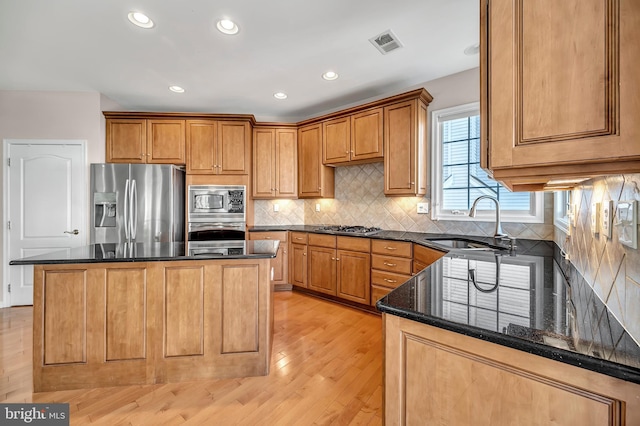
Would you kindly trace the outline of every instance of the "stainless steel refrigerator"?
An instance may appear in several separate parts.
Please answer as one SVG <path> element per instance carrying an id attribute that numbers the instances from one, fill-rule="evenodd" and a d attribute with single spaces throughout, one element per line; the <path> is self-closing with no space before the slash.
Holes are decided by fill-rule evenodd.
<path id="1" fill-rule="evenodd" d="M 185 171 L 173 165 L 143 164 L 108 164 L 91 164 L 91 243 L 118 243 L 133 242 L 144 243 L 167 242 L 183 242 L 185 223 L 184 209 L 185 197 Z"/>

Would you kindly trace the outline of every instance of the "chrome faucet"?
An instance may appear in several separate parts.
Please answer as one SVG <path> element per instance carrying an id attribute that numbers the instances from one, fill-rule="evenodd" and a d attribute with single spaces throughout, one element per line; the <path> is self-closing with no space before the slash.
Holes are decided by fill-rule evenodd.
<path id="1" fill-rule="evenodd" d="M 469 213 L 469 217 L 475 217 L 476 213 L 476 207 L 479 201 L 483 199 L 488 199 L 494 201 L 496 208 L 496 222 L 494 234 L 493 238 L 499 239 L 504 238 L 509 236 L 503 232 L 501 224 L 501 220 L 500 205 L 498 199 L 494 197 L 488 195 L 484 195 L 477 198 L 473 203 Z"/>

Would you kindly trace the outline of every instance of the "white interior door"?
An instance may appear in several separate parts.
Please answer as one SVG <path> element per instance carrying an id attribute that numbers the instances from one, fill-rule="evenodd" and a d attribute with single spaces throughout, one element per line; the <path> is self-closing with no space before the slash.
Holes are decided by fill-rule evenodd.
<path id="1" fill-rule="evenodd" d="M 86 174 L 85 145 L 84 141 L 33 141 L 13 140 L 8 142 L 7 154 L 10 160 L 8 178 L 8 244 L 9 260 L 26 257 L 59 250 L 65 250 L 86 244 L 87 240 L 85 223 L 87 212 L 85 172 Z M 9 297 L 11 306 L 33 304 L 33 266 L 8 266 L 10 290 Z"/>

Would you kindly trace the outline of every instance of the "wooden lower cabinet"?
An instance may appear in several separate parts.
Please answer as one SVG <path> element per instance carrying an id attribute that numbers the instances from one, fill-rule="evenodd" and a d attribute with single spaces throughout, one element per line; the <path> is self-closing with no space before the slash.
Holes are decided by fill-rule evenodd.
<path id="1" fill-rule="evenodd" d="M 307 259 L 307 233 L 295 232 L 290 232 L 289 239 L 289 282 L 294 286 L 305 288 L 307 288 L 307 268 L 308 264 Z"/>
<path id="2" fill-rule="evenodd" d="M 290 290 L 291 286 L 288 282 L 288 231 L 272 231 L 270 232 L 252 232 L 248 234 L 250 240 L 279 240 L 280 242 L 276 258 L 271 260 L 271 265 L 273 269 L 273 282 L 275 291 L 284 290 Z"/>
<path id="3" fill-rule="evenodd" d="M 151 384 L 210 378 L 255 376 L 268 374 L 273 322 L 269 259 L 225 260 L 56 265 L 35 265 L 34 270 L 34 333 L 33 368 L 34 392 L 121 385 Z"/>
<path id="4" fill-rule="evenodd" d="M 349 237 L 314 234 L 309 234 L 307 280 L 309 289 L 367 305 L 370 298 L 370 241 L 366 238 Z"/>
<path id="5" fill-rule="evenodd" d="M 639 385 L 570 365 L 388 314 L 382 314 L 385 343 L 384 400 L 385 425 L 429 425 L 526 426 L 555 424 L 588 426 L 640 424 Z"/>

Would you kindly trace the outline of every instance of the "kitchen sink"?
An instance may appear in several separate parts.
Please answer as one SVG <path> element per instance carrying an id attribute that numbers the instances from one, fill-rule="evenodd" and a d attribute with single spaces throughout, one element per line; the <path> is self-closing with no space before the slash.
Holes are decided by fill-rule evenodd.
<path id="1" fill-rule="evenodd" d="M 461 238 L 451 237 L 427 237 L 424 239 L 447 248 L 469 250 L 479 250 L 477 251 L 486 250 L 507 250 L 509 248 L 481 241 L 475 240 L 459 237 Z"/>

